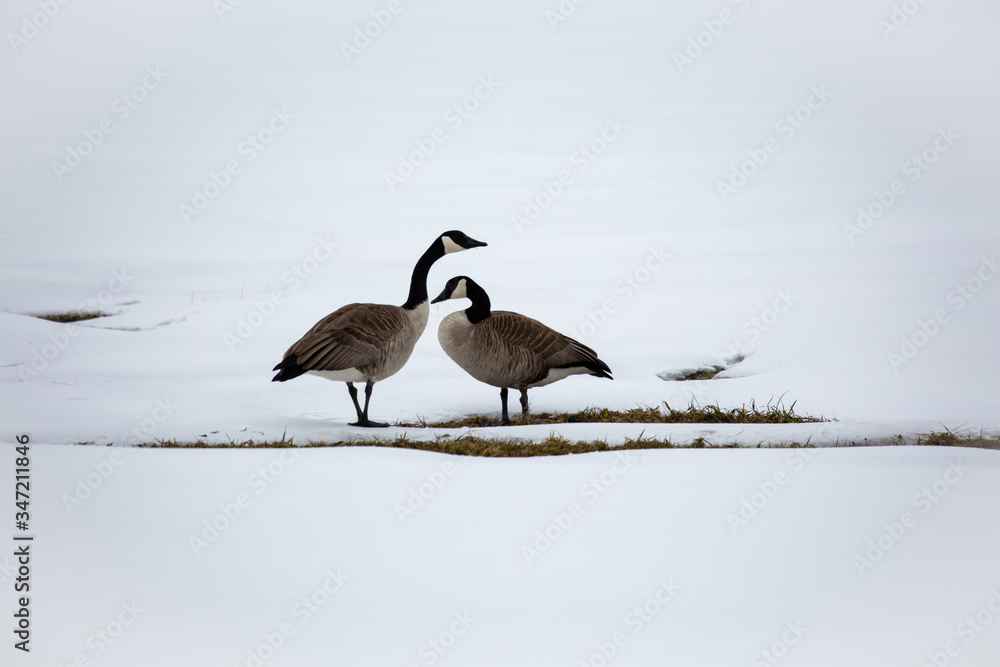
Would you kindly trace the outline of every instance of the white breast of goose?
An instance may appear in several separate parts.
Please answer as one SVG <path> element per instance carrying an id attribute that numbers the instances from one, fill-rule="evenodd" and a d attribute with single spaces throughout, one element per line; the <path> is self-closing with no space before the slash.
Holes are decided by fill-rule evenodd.
<path id="1" fill-rule="evenodd" d="M 502 341 L 491 328 L 488 319 L 473 325 L 463 310 L 445 317 L 438 330 L 439 341 L 447 355 L 474 378 L 484 383 L 499 387 L 509 387 L 518 386 L 525 381 L 525 375 L 535 370 L 527 352 Z"/>
<path id="2" fill-rule="evenodd" d="M 477 372 L 482 365 L 485 351 L 477 346 L 473 337 L 473 326 L 463 310 L 450 314 L 443 319 L 438 330 L 438 338 L 442 348 L 452 360 L 478 380 L 491 383 L 489 379 L 480 376 Z"/>
<path id="3" fill-rule="evenodd" d="M 438 330 L 438 339 L 445 352 L 461 366 L 465 369 L 465 365 L 458 359 L 468 357 L 470 362 L 474 356 L 474 351 L 469 349 L 471 342 L 471 332 L 473 325 L 469 320 L 464 311 L 459 311 L 450 314 L 443 318 Z"/>

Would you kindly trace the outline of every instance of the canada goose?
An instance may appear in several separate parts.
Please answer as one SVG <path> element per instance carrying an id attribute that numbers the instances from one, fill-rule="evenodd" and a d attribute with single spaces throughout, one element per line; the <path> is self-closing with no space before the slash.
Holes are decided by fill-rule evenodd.
<path id="1" fill-rule="evenodd" d="M 355 303 L 344 306 L 323 318 L 285 352 L 283 360 L 272 369 L 278 372 L 271 381 L 284 382 L 306 373 L 332 380 L 346 382 L 359 419 L 350 425 L 370 427 L 388 425 L 368 420 L 368 408 L 373 386 L 378 381 L 391 376 L 400 370 L 409 358 L 416 342 L 427 325 L 429 310 L 426 282 L 430 267 L 445 254 L 488 245 L 469 237 L 461 231 L 453 230 L 441 234 L 420 258 L 413 269 L 407 301 L 401 306 L 364 303 Z M 366 382 L 364 409 L 359 404 L 357 391 L 353 382 Z"/>
<path id="2" fill-rule="evenodd" d="M 438 332 L 439 341 L 447 355 L 477 380 L 501 388 L 502 423 L 510 423 L 507 406 L 508 388 L 519 389 L 523 417 L 528 411 L 527 389 L 546 385 L 575 374 L 588 374 L 612 380 L 611 369 L 597 355 L 595 351 L 533 319 L 517 313 L 505 311 L 491 311 L 490 299 L 482 287 L 466 276 L 458 276 L 449 280 L 441 294 L 431 302 L 436 303 L 450 299 L 469 298 L 472 303 L 468 309 L 450 314 L 442 320 Z"/>

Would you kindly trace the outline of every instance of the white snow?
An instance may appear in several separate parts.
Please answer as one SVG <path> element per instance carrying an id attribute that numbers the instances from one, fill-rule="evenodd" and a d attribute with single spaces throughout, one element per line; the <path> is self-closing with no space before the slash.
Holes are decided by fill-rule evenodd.
<path id="1" fill-rule="evenodd" d="M 1000 654 L 1000 581 L 997 577 L 1000 461 L 995 452 L 952 448 L 885 447 L 790 450 L 695 450 L 637 451 L 532 459 L 475 459 L 379 448 L 280 450 L 156 450 L 36 445 L 33 455 L 35 550 L 34 651 L 25 665 L 69 665 L 81 653 L 95 665 L 250 665 L 268 636 L 281 647 L 263 665 L 445 665 L 580 665 L 621 632 L 625 641 L 610 664 L 755 665 L 776 642 L 795 639 L 781 665 L 921 665 L 953 640 L 961 652 L 953 664 L 986 667 Z M 98 631 L 117 621 L 123 603 L 142 610 L 105 650 Z M 979 632 L 965 621 L 987 608 Z M 443 656 L 429 646 L 443 634 Z M 799 624 L 801 637 L 787 633 L 786 623 Z M 466 632 L 454 614 L 471 618 Z M 648 605 L 645 620 L 633 608 Z"/>
<path id="2" fill-rule="evenodd" d="M 443 230 L 460 229 L 490 246 L 446 256 L 433 267 L 427 290 L 435 295 L 450 276 L 469 274 L 486 287 L 496 308 L 520 311 L 593 346 L 614 370 L 614 382 L 574 377 L 530 394 L 537 411 L 708 402 L 729 406 L 784 396 L 801 411 L 848 421 L 887 420 L 912 436 L 918 420 L 976 430 L 1000 428 L 998 321 L 996 168 L 998 92 L 989 19 L 999 11 L 989 2 L 927 7 L 883 40 L 877 23 L 893 11 L 858 1 L 802 9 L 746 2 L 725 4 L 735 21 L 689 65 L 675 59 L 719 12 L 646 3 L 590 3 L 551 28 L 545 3 L 509 3 L 489 10 L 453 2 L 408 5 L 349 63 L 339 47 L 380 8 L 303 2 L 276 8 L 244 3 L 230 11 L 197 3 L 160 3 L 143 10 L 108 1 L 101 11 L 68 6 L 3 62 L 3 218 L 0 254 L 3 412 L 45 442 L 114 441 L 167 400 L 177 407 L 152 437 L 275 438 L 286 432 L 302 441 L 335 432 L 355 416 L 345 388 L 313 377 L 271 385 L 269 368 L 318 318 L 349 302 L 403 303 L 415 259 Z M 390 421 L 500 410 L 498 392 L 469 378 L 445 357 L 433 335 L 441 316 L 462 304 L 435 305 L 429 326 L 406 368 L 374 389 L 371 417 Z M 116 315 L 84 323 L 67 339 L 66 328 L 24 314 L 71 310 L 91 298 Z M 747 359 L 714 382 L 664 382 L 656 373 L 721 363 L 739 354 Z M 896 202 L 850 243 L 845 229 L 886 190 Z M 725 203 L 718 189 L 738 164 L 775 148 Z M 384 176 L 420 146 L 431 155 L 391 189 Z M 57 170 L 71 148 L 100 135 L 100 144 L 71 171 Z M 911 157 L 926 150 L 936 161 L 922 172 Z M 32 6 L 3 10 L 14 27 Z"/>
<path id="3" fill-rule="evenodd" d="M 592 346 L 614 371 L 614 381 L 576 376 L 530 392 L 533 411 L 717 402 L 722 408 L 775 399 L 838 421 L 803 425 L 568 425 L 476 430 L 504 436 L 623 440 L 638 435 L 742 444 L 877 442 L 948 428 L 965 433 L 1000 431 L 997 162 L 1000 146 L 996 3 L 831 2 L 811 3 L 504 2 L 123 2 L 53 3 L 16 0 L 0 8 L 5 45 L 0 61 L 0 443 L 29 432 L 34 446 L 37 624 L 30 664 L 71 664 L 79 653 L 95 664 L 238 664 L 286 619 L 296 632 L 267 664 L 431 664 L 419 649 L 467 611 L 477 619 L 439 664 L 578 664 L 620 630 L 628 639 L 613 664 L 749 664 L 799 621 L 809 629 L 780 664 L 921 665 L 956 640 L 955 665 L 993 665 L 1000 646 L 995 624 L 965 640 L 957 626 L 989 603 L 996 580 L 997 460 L 995 452 L 905 447 L 821 451 L 735 536 L 725 517 L 787 462 L 790 451 L 650 451 L 592 508 L 577 489 L 614 462 L 616 454 L 510 461 L 456 459 L 413 451 L 305 450 L 259 498 L 249 478 L 281 451 L 146 451 L 64 446 L 176 439 L 221 442 L 293 437 L 296 443 L 364 437 L 344 386 L 312 376 L 271 384 L 271 370 L 287 347 L 324 315 L 350 302 L 404 303 L 413 263 L 439 233 L 457 228 L 490 246 L 441 258 L 427 283 L 433 297 L 453 275 L 470 275 L 488 291 L 494 307 L 529 315 Z M 389 422 L 500 412 L 498 390 L 472 380 L 445 356 L 434 335 L 442 317 L 464 305 L 439 303 L 407 366 L 374 388 L 370 417 Z M 585 503 L 580 521 L 530 568 L 518 550 L 571 502 Z M 242 491 L 254 500 L 229 530 L 197 557 L 187 540 Z M 918 518 L 899 545 L 862 576 L 852 560 L 907 510 Z M 392 506 L 449 462 L 457 471 L 416 516 L 400 526 Z M 682 587 L 641 635 L 633 635 L 624 614 L 657 592 L 661 577 Z M 86 640 L 134 599 L 146 611 L 99 657 Z M 351 578 L 306 625 L 291 607 L 339 568 Z M 72 514 L 61 499 L 114 453 L 126 461 Z M 959 459 L 970 469 L 926 515 L 911 500 Z M 70 326 L 31 317 L 90 303 L 114 315 Z M 658 375 L 728 362 L 746 357 L 712 382 L 664 381 Z M 12 484 L 12 451 L 3 446 L 0 485 Z M 390 429 L 379 434 L 431 438 L 446 432 Z M 0 610 L 13 609 L 7 583 Z"/>

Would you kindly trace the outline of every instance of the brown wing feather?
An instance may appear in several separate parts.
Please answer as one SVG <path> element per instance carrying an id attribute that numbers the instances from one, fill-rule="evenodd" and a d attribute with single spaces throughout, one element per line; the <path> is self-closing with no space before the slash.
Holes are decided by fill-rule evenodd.
<path id="1" fill-rule="evenodd" d="M 567 368 L 580 366 L 599 371 L 610 371 L 605 363 L 598 358 L 595 351 L 579 342 L 554 330 L 538 321 L 520 314 L 507 311 L 493 311 L 486 321 L 492 333 L 507 345 L 521 352 L 515 356 L 527 355 L 532 358 L 532 366 L 538 368 L 538 376 L 530 381 L 536 381 L 545 376 L 550 368 Z"/>
<path id="2" fill-rule="evenodd" d="M 320 320 L 299 340 L 286 351 L 284 358 L 295 355 L 297 364 L 305 370 L 334 371 L 371 364 L 380 361 L 385 344 L 405 326 L 405 319 L 398 307 L 379 304 L 360 304 L 354 303 L 343 307 Z"/>

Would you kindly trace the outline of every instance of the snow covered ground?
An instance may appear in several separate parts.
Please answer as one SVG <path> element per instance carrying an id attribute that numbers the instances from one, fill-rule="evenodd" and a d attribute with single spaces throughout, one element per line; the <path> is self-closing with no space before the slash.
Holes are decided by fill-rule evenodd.
<path id="1" fill-rule="evenodd" d="M 460 665 L 746 665 L 873 666 L 946 664 L 987 667 L 1000 655 L 1000 533 L 1000 459 L 995 452 L 953 448 L 893 447 L 786 450 L 660 450 L 529 459 L 475 459 L 379 448 L 280 450 L 156 450 L 63 446 L 34 446 L 34 652 L 4 664 L 55 665 Z M 10 573 L 0 607 L 11 622 Z M 0 484 L 9 498 L 10 474 Z M 11 573 L 12 557 L 0 559 Z"/>
<path id="2" fill-rule="evenodd" d="M 337 439 L 360 436 L 344 386 L 312 377 L 272 384 L 270 368 L 309 326 L 339 305 L 355 301 L 403 303 L 413 262 L 439 232 L 459 228 L 490 247 L 443 258 L 430 272 L 432 295 L 453 275 L 470 274 L 488 290 L 495 307 L 528 314 L 593 346 L 614 370 L 614 382 L 578 376 L 531 393 L 534 411 L 716 402 L 725 407 L 778 398 L 838 422 L 770 427 L 579 425 L 506 429 L 504 435 L 623 439 L 639 435 L 738 443 L 871 440 L 949 428 L 971 433 L 1000 431 L 998 156 L 997 4 L 989 2 L 656 3 L 651 0 L 473 3 L 451 0 L 347 2 L 60 2 L 13 0 L 0 7 L 0 78 L 0 443 L 31 435 L 38 540 L 36 650 L 23 664 L 228 664 L 254 665 L 247 653 L 287 621 L 295 632 L 266 664 L 433 664 L 423 647 L 468 612 L 476 620 L 439 664 L 756 664 L 775 664 L 758 653 L 791 638 L 782 665 L 994 664 L 1000 648 L 996 624 L 966 636 L 959 626 L 989 604 L 996 586 L 997 458 L 995 452 L 907 448 L 817 451 L 799 476 L 787 451 L 647 451 L 593 507 L 578 488 L 615 464 L 615 454 L 523 461 L 466 461 L 422 453 L 364 449 L 302 452 L 288 465 L 277 451 L 144 451 L 62 446 L 154 440 Z M 434 335 L 440 318 L 461 304 L 438 306 L 407 367 L 375 388 L 371 416 L 388 422 L 499 411 L 498 392 L 469 378 L 443 354 Z M 575 501 L 587 509 L 530 567 L 519 550 Z M 750 525 L 733 532 L 726 518 L 781 469 L 791 476 Z M 906 512 L 916 519 L 883 560 L 861 573 L 853 560 Z M 253 503 L 197 556 L 189 541 L 243 492 Z M 419 513 L 401 525 L 393 507 L 437 470 L 449 479 Z M 657 594 L 661 579 L 681 587 L 639 636 L 625 614 Z M 292 608 L 339 570 L 350 578 L 307 623 Z M 87 636 L 109 626 L 133 599 L 145 611 L 100 655 Z M 664 381 L 660 374 L 746 358 L 711 382 Z M 925 514 L 913 496 L 941 481 L 957 459 L 969 468 Z M 99 306 L 113 316 L 69 326 L 30 315 Z M 262 488 L 252 475 L 272 462 L 288 471 Z M 0 485 L 13 484 L 13 450 L 3 445 Z M 618 632 L 628 640 L 611 659 L 594 653 Z M 93 493 L 81 506 L 64 506 L 79 480 Z M 938 656 L 953 639 L 961 654 Z"/>
<path id="3" fill-rule="evenodd" d="M 1000 9 L 988 2 L 924 7 L 896 32 L 881 33 L 893 7 L 853 1 L 798 9 L 755 1 L 669 8 L 653 2 L 587 3 L 561 23 L 547 15 L 558 3 L 517 2 L 489 8 L 454 2 L 406 4 L 359 54 L 346 47 L 384 7 L 303 2 L 274 6 L 160 2 L 142 10 L 120 1 L 66 7 L 0 62 L 7 92 L 1 105 L 3 215 L 0 248 L 3 420 L 45 442 L 120 441 L 122 433 L 176 405 L 149 436 L 191 439 L 201 434 L 321 437 L 354 418 L 346 390 L 316 377 L 271 385 L 269 372 L 287 347 L 320 317 L 349 301 L 403 303 L 413 262 L 438 233 L 458 227 L 490 247 L 444 258 L 431 271 L 429 291 L 436 293 L 450 276 L 467 273 L 488 289 L 495 307 L 529 314 L 594 346 L 615 372 L 615 382 L 576 377 L 532 393 L 538 411 L 698 401 L 734 405 L 783 395 L 801 411 L 846 420 L 891 420 L 902 433 L 919 430 L 910 420 L 991 429 L 1000 427 L 997 252 L 998 50 L 989 32 Z M 500 410 L 498 392 L 467 377 L 442 353 L 433 333 L 452 303 L 437 309 L 407 368 L 375 389 L 372 415 L 390 421 Z M 749 354 L 724 380 L 700 383 L 664 382 L 656 373 L 723 361 Z M 70 310 L 90 300 L 116 315 L 70 328 L 24 314 Z M 3 11 L 8 30 L 18 26 L 38 8 L 32 3 L 9 3 Z M 892 205 L 864 229 L 857 209 L 879 212 L 879 198 Z"/>

